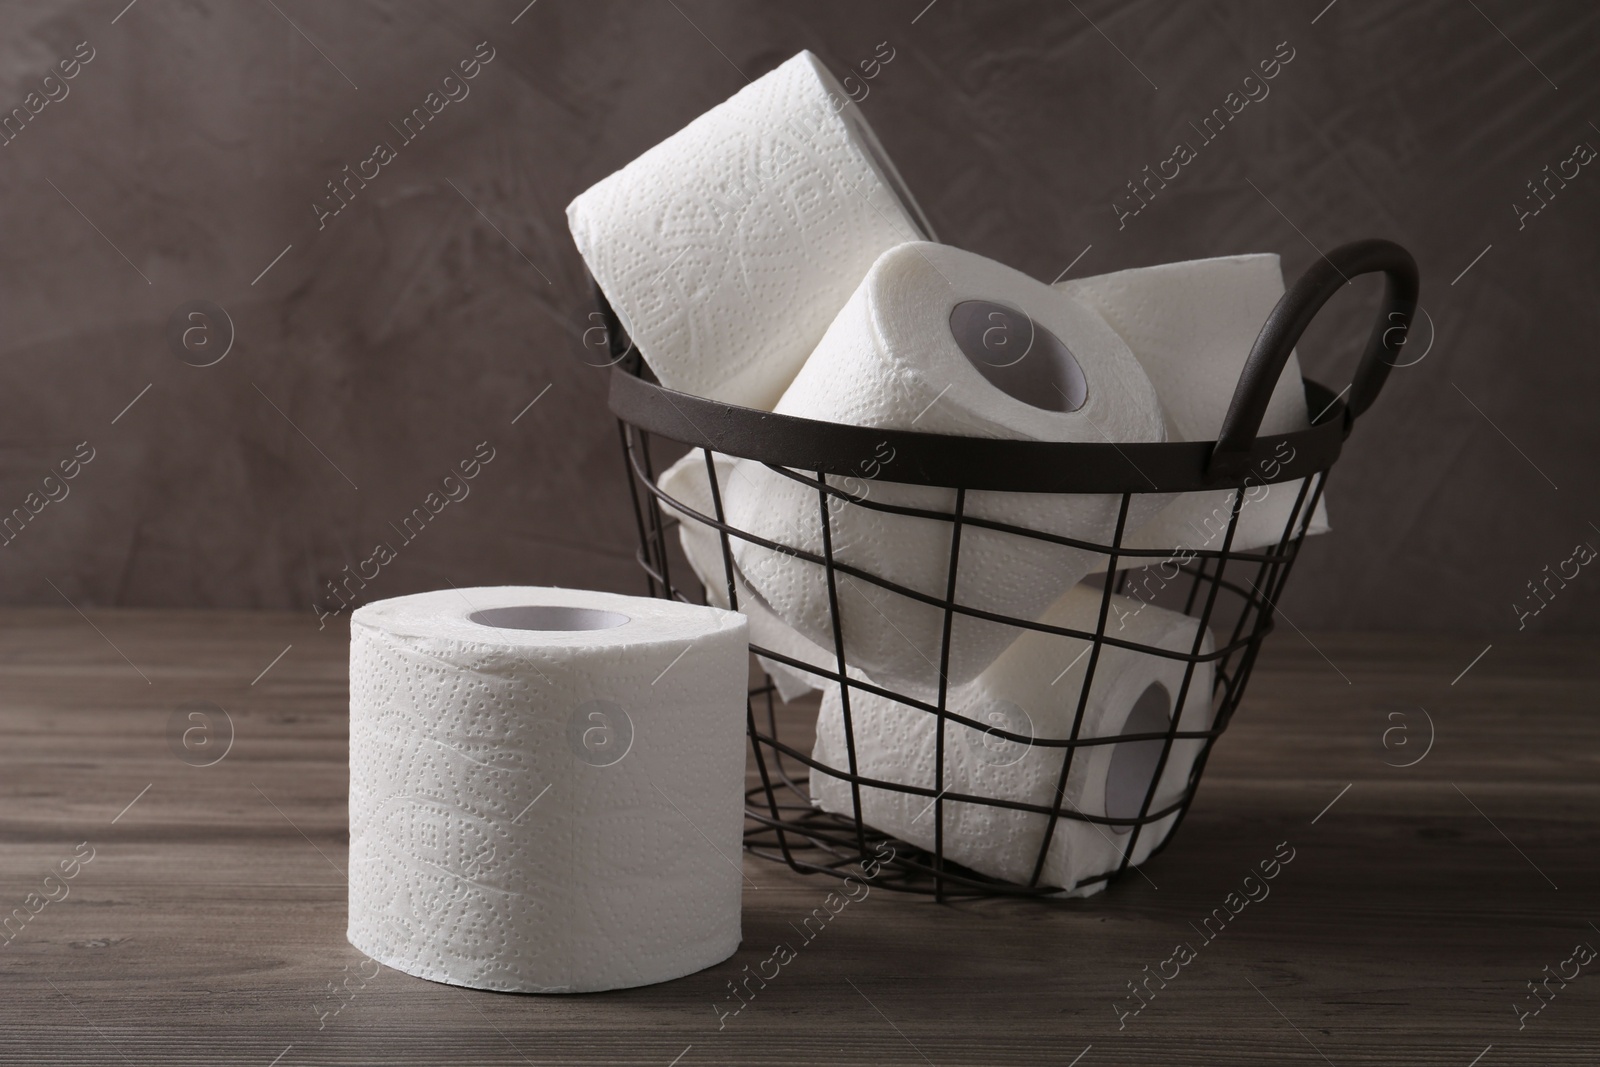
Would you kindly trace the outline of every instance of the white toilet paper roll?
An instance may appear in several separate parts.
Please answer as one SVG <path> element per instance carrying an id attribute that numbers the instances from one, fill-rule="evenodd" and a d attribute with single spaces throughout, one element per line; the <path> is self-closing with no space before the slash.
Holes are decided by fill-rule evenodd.
<path id="1" fill-rule="evenodd" d="M 667 387 L 744 406 L 770 409 L 879 253 L 903 241 L 932 235 L 857 106 L 812 53 L 803 51 L 576 198 L 567 209 L 570 228 L 582 256 L 648 364 Z"/>
<path id="2" fill-rule="evenodd" d="M 832 650 L 824 649 L 793 630 L 750 593 L 742 574 L 734 567 L 734 580 L 739 610 L 748 617 L 751 644 L 821 667 L 830 673 L 837 672 L 837 657 Z M 719 531 L 663 501 L 663 508 L 680 519 L 679 540 L 693 569 L 705 587 L 708 600 L 717 607 L 728 608 L 727 573 Z M 697 513 L 714 518 L 716 514 L 705 467 L 705 450 L 693 449 L 659 476 L 657 485 L 670 497 Z M 773 681 L 782 700 L 790 702 L 820 687 L 827 680 L 766 656 L 756 657 Z M 720 491 L 725 501 L 730 479 L 735 476 L 736 462 L 730 457 L 712 453 Z"/>
<path id="3" fill-rule="evenodd" d="M 1250 254 L 1158 265 L 1058 283 L 1058 288 L 1098 311 L 1128 345 L 1148 375 L 1181 440 L 1208 441 L 1217 439 L 1247 357 L 1266 319 L 1285 290 L 1277 254 Z M 1222 490 L 1181 494 L 1127 540 L 1128 548 L 1221 550 L 1236 491 Z M 1241 510 L 1232 548 L 1240 551 L 1278 544 L 1300 493 L 1301 481 L 1262 485 L 1269 471 L 1257 471 Z M 1298 357 L 1292 352 L 1269 402 L 1259 433 L 1276 436 L 1310 427 Z M 1307 533 L 1316 534 L 1328 531 L 1325 506 L 1319 501 Z"/>
<path id="4" fill-rule="evenodd" d="M 740 941 L 741 845 L 747 655 L 745 620 L 740 614 L 668 601 L 568 589 L 499 587 L 425 593 L 368 604 L 351 619 L 349 942 L 381 963 L 429 980 L 502 991 L 579 992 L 643 985 L 685 975 L 728 958 Z"/>
<path id="5" fill-rule="evenodd" d="M 1162 441 L 1165 423 L 1153 388 L 1126 346 L 1098 315 L 1055 290 L 991 260 L 946 246 L 919 242 L 900 246 L 879 257 L 778 405 L 781 414 L 862 426 L 980 437 L 1085 442 Z M 837 588 L 847 659 L 878 682 L 925 694 L 937 691 L 944 610 L 840 573 Z M 1032 621 L 1094 565 L 1098 554 L 974 526 L 964 526 L 959 554 L 958 603 Z M 918 592 L 945 597 L 952 527 L 949 522 L 871 510 L 853 503 L 833 503 L 833 557 Z M 823 545 L 818 491 L 750 460 L 741 460 L 726 497 L 733 526 L 820 555 Z M 827 584 L 822 566 L 741 540 L 735 557 L 751 588 L 771 610 L 807 638 L 828 648 L 834 643 Z M 1108 543 L 1114 535 L 1120 496 L 977 492 L 966 494 L 965 515 L 1063 536 Z M 949 681 L 960 685 L 987 667 L 1021 632 L 1011 626 L 957 614 L 953 625 Z M 863 458 L 863 469 L 880 476 L 850 490 L 867 501 L 953 513 L 955 490 L 894 483 L 893 450 Z M 1128 524 L 1141 524 L 1160 502 L 1135 496 Z"/>
<path id="6" fill-rule="evenodd" d="M 1066 749 L 1024 744 L 986 731 L 991 728 L 1038 739 L 1069 739 L 1087 668 L 1090 642 L 1034 632 L 1022 638 L 974 682 L 952 692 L 949 710 L 986 725 L 984 732 L 956 723 L 945 724 L 945 791 L 1051 806 Z M 1186 662 L 1106 645 L 1100 651 L 1079 738 L 1166 731 L 1183 685 Z M 936 717 L 931 713 L 853 689 L 850 700 L 858 775 L 935 790 Z M 994 877 L 1025 884 L 1032 876 L 1049 816 L 948 799 L 943 805 L 945 858 Z M 1123 819 L 1137 818 L 1164 741 L 1150 740 L 1079 747 L 1074 755 L 1062 810 Z M 1072 889 L 1083 879 L 1117 866 L 1132 837 L 1131 829 L 1064 818 L 1057 821 L 1039 884 Z M 1116 596 L 1105 629 L 1108 637 L 1191 654 L 1199 620 Z M 862 787 L 862 818 L 867 824 L 923 848 L 934 848 L 935 811 L 930 797 Z M 825 691 L 812 758 L 841 770 L 849 768 L 840 693 L 834 686 Z M 1203 740 L 1175 739 L 1149 811 L 1156 812 L 1181 797 Z M 1094 632 L 1102 593 L 1080 585 L 1051 608 L 1044 621 L 1056 626 Z M 1178 729 L 1208 730 L 1212 715 L 1212 665 L 1202 661 L 1193 670 Z M 854 817 L 852 790 L 845 780 L 813 770 L 810 790 L 814 801 L 827 811 Z M 1141 863 L 1168 834 L 1178 817 L 1176 812 L 1140 830 L 1130 863 Z M 1215 646 L 1208 630 L 1198 651 L 1209 654 Z M 1102 880 L 1082 886 L 1081 896 L 1105 887 Z"/>

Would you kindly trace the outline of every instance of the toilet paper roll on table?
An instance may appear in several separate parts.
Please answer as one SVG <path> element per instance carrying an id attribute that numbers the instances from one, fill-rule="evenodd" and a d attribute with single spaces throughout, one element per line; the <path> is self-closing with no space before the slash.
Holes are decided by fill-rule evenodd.
<path id="1" fill-rule="evenodd" d="M 854 102 L 811 52 L 801 52 L 577 197 L 567 208 L 570 229 L 586 263 L 630 336 L 664 386 L 701 396 L 769 411 L 878 254 L 906 240 L 931 236 L 916 205 Z"/>
<path id="2" fill-rule="evenodd" d="M 914 241 L 880 256 L 780 401 L 777 413 L 853 425 L 977 437 L 1096 443 L 1164 440 L 1164 418 L 1154 389 L 1125 344 L 1098 315 L 1063 294 L 994 261 L 946 246 Z M 912 693 L 937 691 L 944 610 L 841 572 L 836 585 L 847 659 L 876 681 Z M 962 529 L 956 599 L 971 607 L 1033 620 L 1095 565 L 1097 553 L 969 525 Z M 835 499 L 831 519 L 833 558 L 924 594 L 945 597 L 953 525 L 947 521 L 887 513 Z M 766 539 L 821 555 L 823 545 L 818 491 L 751 460 L 741 460 L 725 494 L 731 525 Z M 743 576 L 764 604 L 807 639 L 832 648 L 833 630 L 825 571 L 820 565 L 740 540 L 734 552 Z M 976 492 L 966 494 L 965 515 L 1093 542 L 1110 542 L 1115 531 L 1120 496 Z M 958 614 L 953 621 L 949 683 L 969 682 L 1021 634 L 1015 627 Z M 876 463 L 880 476 L 854 495 L 876 502 L 952 514 L 955 490 L 895 483 L 893 458 L 863 457 Z M 1162 502 L 1136 494 L 1130 503 L 1129 530 L 1146 520 Z"/>
<path id="3" fill-rule="evenodd" d="M 736 565 L 733 574 L 738 609 L 748 617 L 750 644 L 817 666 L 830 674 L 837 672 L 837 658 L 833 649 L 821 647 L 789 627 L 754 596 Z M 728 609 L 728 579 L 720 531 L 667 501 L 662 501 L 663 509 L 680 519 L 679 538 L 686 556 L 705 589 L 709 603 Z M 704 449 L 693 449 L 660 475 L 656 485 L 669 497 L 697 514 L 715 519 L 716 511 L 706 470 Z M 773 681 L 782 700 L 788 703 L 822 686 L 828 679 L 759 654 L 757 658 Z M 712 453 L 720 494 L 726 499 L 730 479 L 735 476 L 736 462 L 729 456 Z M 730 533 L 730 547 L 737 539 Z"/>
<path id="4" fill-rule="evenodd" d="M 1149 377 L 1181 441 L 1216 441 L 1247 357 L 1266 320 L 1285 290 L 1277 254 L 1250 254 L 1157 265 L 1057 283 L 1057 287 L 1098 312 L 1125 341 Z M 1126 540 L 1127 548 L 1221 550 L 1236 493 L 1235 489 L 1180 494 Z M 1273 471 L 1257 471 L 1245 497 L 1231 549 L 1241 551 L 1276 545 L 1283 536 L 1303 482 L 1262 483 Z M 1293 433 L 1310 427 L 1299 361 L 1292 352 L 1269 401 L 1259 432 L 1262 436 Z M 1306 533 L 1319 534 L 1328 530 L 1325 504 L 1320 499 Z M 1295 528 L 1306 518 L 1303 502 Z"/>
<path id="5" fill-rule="evenodd" d="M 728 958 L 739 944 L 747 635 L 743 615 L 671 601 L 567 589 L 499 587 L 425 593 L 377 602 L 356 610 L 351 620 L 349 943 L 383 964 L 429 980 L 508 992 L 581 992 L 641 985 L 682 976 Z"/>
<path id="6" fill-rule="evenodd" d="M 1069 739 L 1087 669 L 1089 642 L 1031 630 L 973 683 L 951 692 L 949 710 L 985 725 L 982 731 L 957 723 L 945 723 L 945 791 L 1051 807 L 1066 750 L 1005 739 L 989 729 L 1037 739 Z M 1188 663 L 1104 644 L 1096 663 L 1080 739 L 1167 731 Z M 935 791 L 936 717 L 931 713 L 853 688 L 849 702 L 858 775 Z M 947 859 L 993 877 L 1024 884 L 1032 877 L 1049 815 L 947 799 L 943 804 L 943 853 Z M 1137 818 L 1165 740 L 1148 740 L 1077 747 L 1064 794 L 1063 811 L 1123 819 Z M 1083 879 L 1116 868 L 1132 839 L 1132 829 L 1063 817 L 1056 824 L 1039 884 L 1073 890 Z M 1112 597 L 1106 636 L 1189 655 L 1194 651 L 1198 620 L 1124 597 Z M 933 797 L 862 786 L 862 820 L 874 828 L 931 851 L 936 843 Z M 849 770 L 842 702 L 836 685 L 824 691 L 813 758 L 823 765 Z M 1203 739 L 1174 739 L 1149 811 L 1158 811 L 1182 797 Z M 1205 731 L 1211 726 L 1213 666 L 1202 660 L 1193 668 L 1178 727 L 1182 731 Z M 1041 621 L 1093 633 L 1103 594 L 1082 585 L 1067 593 Z M 855 817 L 851 786 L 846 780 L 813 769 L 810 790 L 813 802 L 829 812 Z M 1178 819 L 1176 812 L 1142 828 L 1129 863 L 1138 865 L 1165 839 Z M 1104 880 L 1083 885 L 1074 895 L 1090 895 L 1104 887 Z M 1197 651 L 1207 655 L 1215 648 L 1208 630 Z"/>

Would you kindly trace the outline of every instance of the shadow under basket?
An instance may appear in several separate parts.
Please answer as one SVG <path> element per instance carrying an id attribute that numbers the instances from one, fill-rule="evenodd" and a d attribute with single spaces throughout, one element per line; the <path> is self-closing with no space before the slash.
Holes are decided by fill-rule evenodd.
<path id="1" fill-rule="evenodd" d="M 1286 292 L 1265 322 L 1241 373 L 1217 442 L 1069 443 L 983 439 L 833 424 L 749 409 L 671 391 L 654 382 L 597 288 L 612 365 L 609 406 L 617 417 L 640 541 L 638 556 L 652 595 L 702 603 L 707 593 L 668 538 L 684 515 L 716 531 L 726 583 L 714 599 L 737 610 L 749 591 L 737 577 L 734 544 L 744 540 L 815 567 L 826 583 L 833 638 L 820 665 L 753 642 L 751 651 L 835 695 L 843 727 L 843 758 L 824 762 L 798 744 L 770 677 L 751 691 L 747 722 L 759 782 L 747 791 L 745 847 L 802 873 L 870 881 L 876 887 L 949 897 L 1092 893 L 1171 842 L 1196 790 L 1212 745 L 1237 709 L 1331 469 L 1357 417 L 1373 403 L 1405 340 L 1420 288 L 1416 265 L 1404 248 L 1379 239 L 1342 246 L 1320 259 Z M 952 709 L 948 672 L 954 621 L 964 616 L 1076 643 L 1082 679 L 1062 713 L 1072 716 L 1064 736 L 1033 736 L 1029 724 L 990 715 L 988 723 Z M 979 609 L 958 598 L 962 537 L 977 528 L 1104 555 L 1091 626 L 1064 627 Z M 1311 428 L 1286 435 L 1257 436 L 1271 396 L 1292 349 L 1323 305 L 1354 277 L 1372 272 L 1387 276 L 1380 315 L 1349 388 L 1338 392 L 1304 381 Z M 943 612 L 937 691 L 902 691 L 875 683 L 853 660 L 841 621 L 839 590 L 844 581 L 906 597 Z M 948 532 L 947 579 L 942 597 L 900 585 L 835 556 L 831 532 L 849 508 L 944 524 Z M 723 505 L 726 488 L 709 453 L 755 461 L 813 493 L 821 523 L 821 552 L 771 541 L 729 524 Z M 1103 494 L 1120 502 L 1113 537 L 1106 543 L 1081 541 L 968 515 L 968 493 Z M 1118 733 L 1081 733 L 1097 667 L 1111 655 L 1157 656 L 1181 670 L 1171 714 L 1131 712 Z M 901 715 L 917 717 L 935 744 L 926 782 L 872 777 L 857 761 L 862 705 L 886 700 Z M 1148 494 L 1226 492 L 1216 528 L 1199 549 L 1125 547 L 1131 506 Z M 965 811 L 1026 824 L 1037 845 L 1031 876 L 1000 878 L 957 863 L 950 820 Z M 1021 798 L 964 791 L 946 776 L 947 755 L 956 751 L 1016 753 L 1049 760 L 1045 795 Z M 1194 618 L 1193 640 L 1176 649 L 1119 638 L 1114 605 L 1120 592 Z M 710 506 L 673 498 L 658 487 L 652 438 L 704 449 Z M 1068 796 L 1075 763 L 1085 766 L 1107 745 L 1141 789 L 1118 779 L 1119 803 L 1087 811 Z M 1262 485 L 1294 496 L 1276 541 L 1247 551 L 1233 549 L 1241 512 Z M 1063 884 L 1051 884 L 1045 870 L 1052 843 L 1070 832 L 1090 842 L 1108 841 L 1107 861 Z M 954 507 L 927 511 L 882 503 L 860 489 L 864 479 L 948 490 Z M 863 797 L 887 798 L 922 809 L 919 842 L 878 829 L 863 814 Z M 811 796 L 814 774 L 851 798 L 825 811 Z M 1175 788 L 1164 785 L 1164 772 L 1178 747 Z M 1189 695 L 1209 676 L 1211 692 Z"/>

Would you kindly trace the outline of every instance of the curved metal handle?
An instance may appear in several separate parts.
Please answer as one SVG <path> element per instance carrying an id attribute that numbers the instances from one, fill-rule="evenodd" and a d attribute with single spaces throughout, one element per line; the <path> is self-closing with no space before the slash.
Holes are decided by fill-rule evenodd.
<path id="1" fill-rule="evenodd" d="M 1374 402 L 1406 339 L 1417 304 L 1420 283 L 1416 263 L 1408 250 L 1388 240 L 1368 239 L 1340 246 L 1315 262 L 1283 296 L 1268 317 L 1246 361 L 1206 470 L 1216 479 L 1238 478 L 1247 472 L 1251 450 L 1268 405 L 1289 356 L 1314 317 L 1338 290 L 1360 274 L 1383 272 L 1387 278 L 1381 313 L 1350 385 L 1344 413 L 1344 433 L 1347 437 L 1356 418 Z"/>

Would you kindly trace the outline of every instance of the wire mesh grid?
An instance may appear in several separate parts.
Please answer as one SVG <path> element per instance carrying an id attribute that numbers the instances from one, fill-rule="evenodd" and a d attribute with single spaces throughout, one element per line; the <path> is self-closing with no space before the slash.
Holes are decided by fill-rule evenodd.
<path id="1" fill-rule="evenodd" d="M 901 432 L 880 434 L 885 445 L 918 453 L 910 471 L 874 472 L 881 481 L 942 486 L 951 492 L 949 509 L 909 507 L 872 499 L 848 461 L 872 435 L 850 428 L 773 416 L 674 393 L 644 379 L 645 369 L 600 297 L 618 364 L 611 383 L 644 570 L 651 595 L 732 606 L 753 595 L 740 576 L 735 547 L 743 542 L 789 558 L 825 583 L 831 635 L 828 664 L 752 642 L 769 669 L 798 672 L 836 700 L 844 758 L 807 750 L 770 674 L 750 692 L 747 721 L 758 782 L 747 791 L 745 848 L 803 873 L 845 878 L 869 873 L 875 885 L 938 897 L 1083 893 L 1120 876 L 1169 845 L 1190 806 L 1214 743 L 1237 709 L 1344 436 L 1376 395 L 1400 348 L 1416 299 L 1416 269 L 1407 253 L 1386 241 L 1366 241 L 1334 250 L 1285 295 L 1256 342 L 1218 442 L 1118 446 L 1034 444 L 1021 473 L 996 480 L 994 461 L 1008 443 Z M 952 706 L 951 642 L 962 617 L 1078 648 L 1084 672 L 1072 700 L 1070 728 L 1041 733 L 1012 721 L 983 721 Z M 974 529 L 1103 555 L 1093 626 L 1076 628 L 984 610 L 962 598 L 962 541 Z M 1355 274 L 1381 271 L 1389 276 L 1383 312 L 1351 387 L 1337 395 L 1312 381 L 1305 384 L 1315 423 L 1309 431 L 1269 438 L 1256 436 L 1266 402 L 1293 345 L 1322 304 Z M 864 584 L 943 613 L 934 690 L 880 685 L 856 665 L 840 599 L 844 583 Z M 942 596 L 892 581 L 837 554 L 833 533 L 852 508 L 937 525 L 949 533 Z M 713 451 L 742 456 L 814 493 L 822 543 L 813 548 L 766 538 L 730 523 Z M 1114 732 L 1085 730 L 1095 678 L 1111 649 L 1180 664 L 1182 673 L 1163 728 L 1142 723 Z M 1034 492 L 1120 490 L 1113 535 L 1105 542 L 1066 537 L 970 514 L 969 492 L 1021 489 Z M 948 836 L 952 812 L 998 812 L 1037 835 L 1029 876 L 1004 878 L 955 862 Z M 1130 514 L 1141 496 L 1231 489 L 1203 544 L 1217 547 L 1131 548 Z M 878 777 L 864 767 L 859 739 L 884 702 L 932 729 L 932 761 L 927 776 Z M 946 767 L 950 752 L 985 748 L 1048 758 L 1053 786 L 1042 799 L 965 790 Z M 1071 798 L 1073 775 L 1102 746 L 1141 753 L 1137 809 L 1084 808 Z M 1107 623 L 1129 592 L 1136 599 L 1194 619 L 1187 649 L 1132 639 Z M 702 447 L 710 509 L 661 489 L 652 439 Z M 1073 826 L 1089 828 L 1108 844 L 1109 861 L 1056 885 L 1045 875 L 1052 848 Z M 1235 538 L 1256 486 L 1295 494 L 1280 531 L 1262 547 L 1236 551 Z M 722 569 L 703 585 L 672 544 L 684 522 L 714 531 Z M 889 796 L 921 807 L 929 832 L 874 826 L 873 807 Z M 1175 790 L 1164 786 L 1164 774 L 1180 742 L 1189 761 Z M 833 804 L 820 805 L 818 783 L 832 784 Z M 1287 442 L 1292 459 L 1279 463 L 1269 458 Z M 962 465 L 977 453 L 978 476 Z"/>

